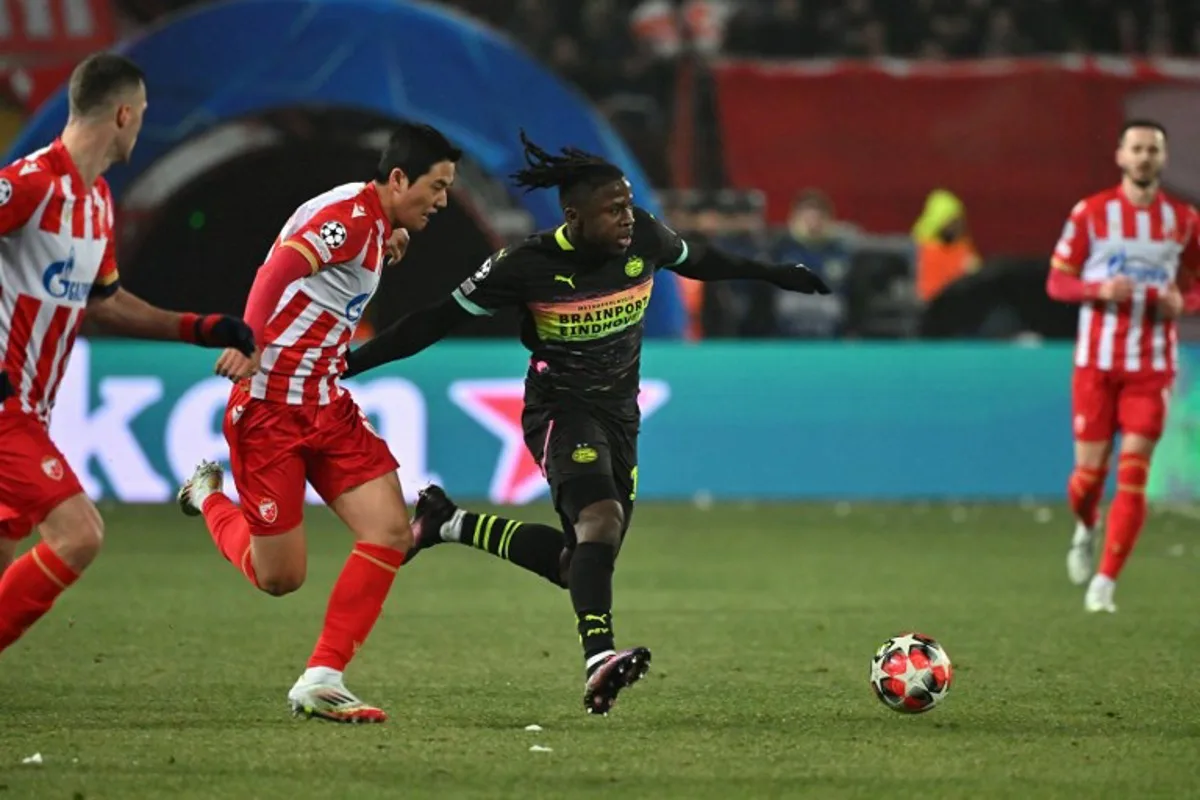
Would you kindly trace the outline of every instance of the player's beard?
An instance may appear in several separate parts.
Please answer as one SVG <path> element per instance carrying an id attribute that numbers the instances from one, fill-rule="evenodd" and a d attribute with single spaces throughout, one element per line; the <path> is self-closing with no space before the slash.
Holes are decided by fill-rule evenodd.
<path id="1" fill-rule="evenodd" d="M 1126 170 L 1126 177 L 1136 186 L 1142 189 L 1147 189 L 1157 184 L 1161 172 L 1151 169 L 1141 172 L 1135 169 Z"/>

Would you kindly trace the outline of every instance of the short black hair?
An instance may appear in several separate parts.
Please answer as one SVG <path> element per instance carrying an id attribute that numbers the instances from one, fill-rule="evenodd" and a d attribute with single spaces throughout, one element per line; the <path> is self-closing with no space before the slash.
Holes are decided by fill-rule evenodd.
<path id="1" fill-rule="evenodd" d="M 802 208 L 814 208 L 832 216 L 834 210 L 832 202 L 828 195 L 820 189 L 814 188 L 808 188 L 797 194 L 793 201 L 793 210 L 798 210 Z"/>
<path id="2" fill-rule="evenodd" d="M 100 52 L 87 57 L 75 67 L 70 77 L 68 90 L 70 113 L 77 116 L 87 116 L 104 108 L 120 92 L 142 85 L 145 79 L 144 72 L 137 64 L 125 56 L 108 52 Z"/>
<path id="3" fill-rule="evenodd" d="M 620 168 L 601 157 L 573 147 L 565 147 L 560 150 L 561 155 L 553 155 L 531 141 L 522 129 L 520 135 L 527 167 L 510 175 L 517 185 L 527 190 L 558 187 L 560 204 L 564 209 L 569 205 L 575 205 L 583 199 L 576 193 L 581 190 L 591 192 L 600 187 L 624 178 L 624 173 Z"/>
<path id="4" fill-rule="evenodd" d="M 461 150 L 453 146 L 442 133 L 430 125 L 404 122 L 396 127 L 381 155 L 376 169 L 375 180 L 381 183 L 387 182 L 393 170 L 400 169 L 407 177 L 410 183 L 414 183 L 423 175 L 429 172 L 434 165 L 443 161 L 457 163 L 462 155 Z"/>
<path id="5" fill-rule="evenodd" d="M 1126 133 L 1130 130 L 1136 128 L 1148 128 L 1156 130 L 1162 134 L 1165 140 L 1167 137 L 1167 131 L 1164 125 L 1154 120 L 1143 118 L 1127 120 L 1121 128 L 1118 139 L 1118 144 L 1123 143 Z"/>

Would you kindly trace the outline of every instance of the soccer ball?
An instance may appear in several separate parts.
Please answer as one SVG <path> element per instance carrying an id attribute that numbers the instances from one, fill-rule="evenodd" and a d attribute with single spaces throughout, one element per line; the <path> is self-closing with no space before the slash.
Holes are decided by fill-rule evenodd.
<path id="1" fill-rule="evenodd" d="M 944 648 L 932 638 L 919 633 L 912 632 L 888 639 L 877 651 L 872 660 L 870 675 L 871 686 L 879 700 L 892 710 L 912 714 L 929 711 L 947 695 L 953 676 L 952 664 Z"/>

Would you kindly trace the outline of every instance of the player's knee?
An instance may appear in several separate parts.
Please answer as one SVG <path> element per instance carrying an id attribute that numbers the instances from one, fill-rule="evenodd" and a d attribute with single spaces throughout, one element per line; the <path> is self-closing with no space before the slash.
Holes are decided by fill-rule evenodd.
<path id="1" fill-rule="evenodd" d="M 101 549 L 104 537 L 104 523 L 97 510 L 89 504 L 62 514 L 54 514 L 40 525 L 43 537 L 54 552 L 69 566 L 77 572 L 86 568 L 95 560 Z"/>
<path id="2" fill-rule="evenodd" d="M 306 576 L 303 570 L 289 570 L 264 574 L 260 572 L 257 576 L 257 585 L 263 592 L 276 597 L 281 597 L 294 592 L 303 586 Z"/>
<path id="3" fill-rule="evenodd" d="M 407 553 L 412 547 L 414 542 L 412 532 L 408 520 L 404 517 L 398 517 L 393 519 L 384 521 L 364 531 L 359 537 L 359 542 L 385 547 Z"/>
<path id="4" fill-rule="evenodd" d="M 610 545 L 615 549 L 620 546 L 623 531 L 625 527 L 625 513 L 621 504 L 615 500 L 603 500 L 591 504 L 581 511 L 575 523 L 576 533 L 580 542 L 596 542 Z"/>

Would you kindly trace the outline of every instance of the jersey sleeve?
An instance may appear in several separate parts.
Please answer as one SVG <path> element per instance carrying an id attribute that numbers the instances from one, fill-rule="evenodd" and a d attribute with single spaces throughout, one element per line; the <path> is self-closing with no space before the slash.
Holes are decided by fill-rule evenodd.
<path id="1" fill-rule="evenodd" d="M 1180 258 L 1179 268 L 1180 284 L 1186 281 L 1189 285 L 1193 285 L 1200 280 L 1200 213 L 1193 207 L 1188 207 L 1188 223 L 1186 229 L 1186 238 Z"/>
<path id="2" fill-rule="evenodd" d="M 1088 230 L 1087 211 L 1088 207 L 1086 201 L 1080 201 L 1072 210 L 1064 226 L 1054 251 L 1051 262 L 1053 267 L 1075 275 L 1080 275 L 1087 258 L 1090 243 Z"/>
<path id="3" fill-rule="evenodd" d="M 688 259 L 689 252 L 688 243 L 673 230 L 644 209 L 637 207 L 635 211 L 635 225 L 643 228 L 650 243 L 651 257 L 656 267 L 669 269 L 678 266 Z"/>
<path id="4" fill-rule="evenodd" d="M 322 210 L 291 235 L 281 239 L 279 246 L 293 248 L 302 254 L 309 263 L 313 275 L 329 266 L 350 261 L 363 249 L 374 229 L 369 215 L 354 218 L 349 210 L 337 204 Z"/>
<path id="5" fill-rule="evenodd" d="M 107 240 L 100 266 L 89 297 L 95 299 L 101 299 L 111 296 L 119 287 L 119 274 L 116 255 L 116 242 L 113 198 L 106 182 L 101 184 L 101 195 L 104 201 L 103 208 L 98 211 L 98 221 L 103 227 Z"/>
<path id="6" fill-rule="evenodd" d="M 29 161 L 22 160 L 0 169 L 0 236 L 5 236 L 23 227 L 29 220 L 50 189 L 50 179 L 46 172 Z"/>
<path id="7" fill-rule="evenodd" d="M 502 308 L 519 304 L 523 296 L 520 272 L 522 258 L 520 252 L 512 253 L 502 249 L 486 260 L 474 274 L 466 279 L 452 292 L 452 297 L 463 309 L 476 316 L 490 316 Z"/>

